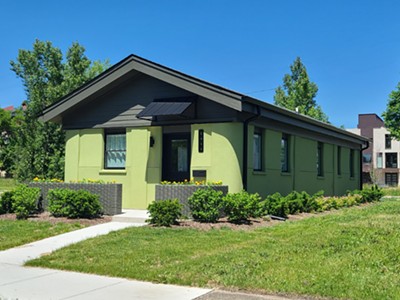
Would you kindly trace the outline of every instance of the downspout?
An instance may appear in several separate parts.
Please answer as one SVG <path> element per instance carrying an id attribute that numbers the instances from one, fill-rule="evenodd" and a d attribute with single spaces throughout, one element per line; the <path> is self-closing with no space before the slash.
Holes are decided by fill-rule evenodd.
<path id="1" fill-rule="evenodd" d="M 362 152 L 368 148 L 369 147 L 369 143 L 370 142 L 366 141 L 366 146 L 362 148 L 361 147 L 360 156 L 360 167 L 359 165 L 360 171 L 360 176 L 359 189 L 362 190 L 363 188 L 363 170 L 362 172 L 363 168 L 363 156 Z"/>
<path id="2" fill-rule="evenodd" d="M 257 112 L 257 114 L 248 118 L 248 119 L 244 120 L 243 125 L 243 156 L 242 175 L 242 179 L 243 189 L 247 191 L 247 183 L 248 175 L 247 177 L 248 167 L 248 126 L 250 122 L 260 117 L 261 113 L 260 112 L 260 106 L 256 106 Z"/>

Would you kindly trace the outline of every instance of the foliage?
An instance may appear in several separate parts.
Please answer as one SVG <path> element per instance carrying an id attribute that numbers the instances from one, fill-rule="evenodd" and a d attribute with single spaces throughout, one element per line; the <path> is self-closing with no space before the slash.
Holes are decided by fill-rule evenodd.
<path id="1" fill-rule="evenodd" d="M 14 213 L 13 208 L 12 202 L 13 204 L 12 196 L 13 198 L 14 192 L 12 191 L 7 191 L 2 194 L 1 193 L 0 204 L 0 214 L 10 213 Z"/>
<path id="2" fill-rule="evenodd" d="M 188 203 L 194 220 L 202 222 L 216 222 L 220 216 L 222 205 L 222 198 L 223 192 L 214 190 L 209 186 L 208 188 L 196 190 L 191 197 L 188 198 Z"/>
<path id="3" fill-rule="evenodd" d="M 361 203 L 373 202 L 378 201 L 383 197 L 384 193 L 381 188 L 380 189 L 377 185 L 373 185 L 369 188 L 365 188 L 361 190 L 356 190 L 352 192 L 348 193 L 352 195 L 353 195 L 357 194 L 361 196 Z"/>
<path id="4" fill-rule="evenodd" d="M 56 217 L 81 218 L 94 218 L 98 217 L 102 215 L 102 207 L 99 200 L 99 196 L 91 193 L 85 190 L 80 190 L 76 191 L 67 189 L 54 189 L 49 191 L 48 195 L 49 207 L 48 205 L 49 212 L 53 214 Z"/>
<path id="5" fill-rule="evenodd" d="M 28 220 L 21 220 L 17 222 L 14 220 L 0 220 L 0 251 L 11 248 L 26 244 L 49 237 L 53 236 L 74 230 L 84 227 L 78 223 L 69 223 L 59 222 L 55 224 L 53 223 L 38 220 L 33 222 Z"/>
<path id="6" fill-rule="evenodd" d="M 258 193 L 250 194 L 244 190 L 238 193 L 231 193 L 226 195 L 223 199 L 223 209 L 229 221 L 237 223 L 248 222 L 250 218 L 259 217 L 259 205 L 261 201 L 261 198 Z"/>
<path id="7" fill-rule="evenodd" d="M 386 110 L 382 115 L 384 120 L 385 126 L 390 132 L 391 135 L 398 140 L 400 140 L 400 82 L 399 82 L 396 88 L 396 90 L 394 90 L 390 93 L 388 101 Z"/>
<path id="8" fill-rule="evenodd" d="M 6 170 L 20 180 L 33 179 L 36 175 L 44 178 L 63 178 L 65 135 L 59 124 L 39 122 L 37 118 L 43 109 L 80 86 L 108 67 L 108 63 L 93 63 L 86 57 L 84 48 L 76 42 L 66 51 L 65 60 L 60 49 L 53 46 L 51 42 L 45 42 L 36 40 L 32 50 L 20 50 L 16 60 L 11 62 L 11 70 L 21 79 L 24 86 L 27 98 L 26 103 L 26 109 L 17 109 L 11 123 L 11 128 L 7 134 L 8 142 L 6 149 L 0 152 L 1 160 L 7 162 Z"/>
<path id="9" fill-rule="evenodd" d="M 278 226 L 266 227 L 246 232 L 226 229 L 205 231 L 181 228 L 177 229 L 148 227 L 130 228 L 81 242 L 64 248 L 51 254 L 27 263 L 27 265 L 75 271 L 161 283 L 176 284 L 188 286 L 207 287 L 211 284 L 213 288 L 230 289 L 268 294 L 275 293 L 295 298 L 338 299 L 398 299 L 400 294 L 399 251 L 400 201 L 386 201 L 356 209 L 345 209 L 334 214 L 321 215 L 294 222 L 287 222 Z"/>
<path id="10" fill-rule="evenodd" d="M 267 214 L 275 216 L 286 217 L 289 213 L 289 207 L 288 202 L 287 202 L 285 197 L 284 197 L 279 193 L 275 193 L 271 195 L 268 195 L 266 199 L 262 202 L 263 213 L 261 214 Z"/>
<path id="11" fill-rule="evenodd" d="M 161 184 L 164 185 L 222 185 L 222 181 L 204 181 L 206 180 L 200 181 L 196 181 L 192 178 L 191 180 L 177 181 L 162 181 Z"/>
<path id="12" fill-rule="evenodd" d="M 174 224 L 177 224 L 177 220 L 181 217 L 182 206 L 177 199 L 168 199 L 154 202 L 148 205 L 148 209 L 150 216 L 149 223 L 158 226 L 166 226 L 168 227 Z"/>
<path id="13" fill-rule="evenodd" d="M 7 170 L 10 166 L 10 160 L 6 159 L 7 155 L 7 146 L 9 143 L 9 136 L 11 129 L 11 112 L 3 109 L 0 109 L 0 170 Z"/>
<path id="14" fill-rule="evenodd" d="M 281 85 L 275 90 L 274 101 L 276 105 L 292 110 L 324 122 L 328 122 L 328 117 L 322 110 L 320 106 L 316 104 L 315 98 L 319 89 L 316 84 L 310 81 L 305 66 L 301 61 L 300 57 L 297 57 L 293 64 L 290 66 L 291 74 L 285 74 L 283 81 L 283 88 Z"/>
<path id="15" fill-rule="evenodd" d="M 38 210 L 38 203 L 41 192 L 39 188 L 31 188 L 23 184 L 19 184 L 13 192 L 12 199 L 12 209 L 16 214 L 17 219 L 26 219 L 30 215 L 36 213 Z"/>

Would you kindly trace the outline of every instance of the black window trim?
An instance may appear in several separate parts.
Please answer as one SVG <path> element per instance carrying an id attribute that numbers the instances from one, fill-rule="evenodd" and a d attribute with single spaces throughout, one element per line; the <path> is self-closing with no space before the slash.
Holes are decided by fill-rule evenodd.
<path id="1" fill-rule="evenodd" d="M 290 173 L 290 163 L 289 159 L 290 147 L 290 137 L 288 134 L 284 133 L 282 133 L 281 142 L 281 172 L 284 173 Z M 283 141 L 286 145 L 284 153 L 283 152 L 284 158 L 283 156 L 285 163 L 286 161 L 285 167 L 287 168 L 283 168 L 284 166 L 282 162 L 282 143 Z"/>
<path id="2" fill-rule="evenodd" d="M 126 159 L 125 162 L 125 166 L 123 167 L 108 167 L 107 164 L 107 136 L 110 135 L 124 134 L 126 139 L 126 129 L 124 128 L 113 128 L 111 129 L 104 129 L 104 136 L 103 134 L 104 140 L 104 145 L 103 154 L 104 158 L 103 163 L 103 169 L 106 170 L 125 170 L 126 168 Z M 125 156 L 126 154 L 127 148 L 125 145 Z"/>
<path id="3" fill-rule="evenodd" d="M 323 147 L 323 143 L 321 142 L 317 142 L 317 176 L 319 177 L 323 177 L 324 175 L 323 160 L 324 154 Z"/>
<path id="4" fill-rule="evenodd" d="M 264 163 L 263 154 L 264 149 L 263 144 L 263 129 L 261 128 L 256 127 L 254 128 L 253 137 L 253 148 L 254 146 L 254 136 L 257 135 L 260 137 L 260 143 L 261 141 L 260 148 L 260 154 L 259 152 L 260 158 L 260 168 L 254 168 L 254 160 L 253 163 L 253 171 L 260 172 L 264 171 L 263 170 Z M 253 156 L 254 154 L 254 148 L 253 150 Z"/>

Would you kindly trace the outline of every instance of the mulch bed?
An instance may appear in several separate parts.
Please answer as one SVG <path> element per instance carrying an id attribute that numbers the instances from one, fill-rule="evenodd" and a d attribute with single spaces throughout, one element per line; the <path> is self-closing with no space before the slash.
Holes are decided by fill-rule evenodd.
<path id="1" fill-rule="evenodd" d="M 103 216 L 99 218 L 91 219 L 70 219 L 63 217 L 57 217 L 57 218 L 53 216 L 48 212 L 45 212 L 29 217 L 28 220 L 33 221 L 46 221 L 52 223 L 50 224 L 63 223 L 78 223 L 84 226 L 90 226 L 104 223 L 109 222 L 112 220 L 112 216 Z M 16 215 L 14 214 L 2 214 L 4 215 L 0 215 L 0 220 L 16 220 Z"/>

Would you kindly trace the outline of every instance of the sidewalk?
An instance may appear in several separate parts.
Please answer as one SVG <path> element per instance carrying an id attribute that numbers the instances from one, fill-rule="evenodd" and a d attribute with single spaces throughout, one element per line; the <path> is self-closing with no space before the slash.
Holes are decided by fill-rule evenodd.
<path id="1" fill-rule="evenodd" d="M 107 299 L 139 299 L 148 300 L 163 299 L 180 300 L 193 299 L 208 293 L 210 289 L 204 289 L 167 285 L 94 275 L 39 268 L 23 267 L 24 262 L 41 256 L 71 244 L 96 236 L 106 234 L 112 231 L 135 226 L 143 226 L 144 223 L 109 222 L 74 231 L 0 252 L 0 300 L 13 300 L 36 299 L 40 300 L 53 299 L 94 299 L 98 300 Z"/>

